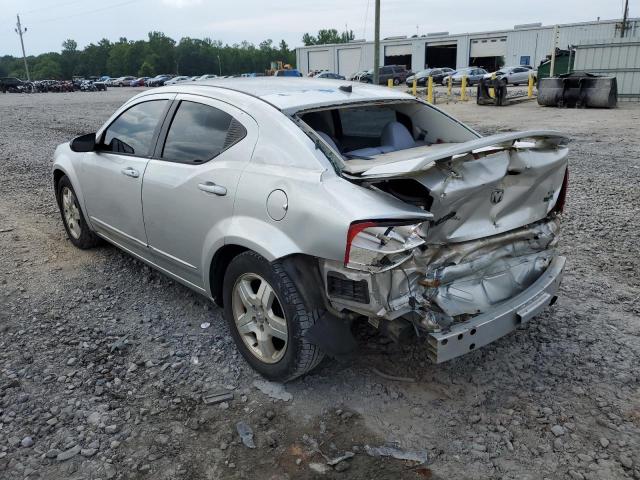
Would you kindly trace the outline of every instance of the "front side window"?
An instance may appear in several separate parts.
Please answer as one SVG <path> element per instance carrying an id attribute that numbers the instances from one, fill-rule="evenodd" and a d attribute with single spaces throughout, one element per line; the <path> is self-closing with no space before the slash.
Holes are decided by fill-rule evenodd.
<path id="1" fill-rule="evenodd" d="M 102 151 L 141 156 L 146 156 L 150 154 L 154 132 L 166 106 L 168 100 L 154 100 L 135 105 L 124 112 L 109 126 L 105 132 L 101 148 Z"/>
<path id="2" fill-rule="evenodd" d="M 236 143 L 246 136 L 246 131 L 242 125 L 229 114 L 216 108 L 203 104 L 187 101 L 182 101 L 177 110 L 170 127 L 162 153 L 162 159 L 181 163 L 200 164 L 212 159 L 228 148 Z"/>

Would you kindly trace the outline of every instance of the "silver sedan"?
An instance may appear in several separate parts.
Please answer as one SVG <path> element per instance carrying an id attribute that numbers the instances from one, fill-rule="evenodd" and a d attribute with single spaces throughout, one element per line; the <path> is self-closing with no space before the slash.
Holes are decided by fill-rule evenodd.
<path id="1" fill-rule="evenodd" d="M 398 342 L 423 336 L 433 362 L 442 362 L 478 348 L 510 332 L 554 302 L 565 260 L 555 252 L 567 184 L 567 149 L 563 135 L 545 130 L 483 136 L 429 104 L 390 89 L 342 81 L 276 78 L 251 78 L 187 82 L 140 93 L 122 106 L 95 132 L 58 146 L 54 156 L 53 184 L 68 238 L 78 248 L 90 248 L 105 240 L 222 306 L 229 328 L 243 357 L 267 378 L 287 381 L 313 369 L 325 355 L 343 355 L 353 350 L 352 322 L 363 318 Z"/>

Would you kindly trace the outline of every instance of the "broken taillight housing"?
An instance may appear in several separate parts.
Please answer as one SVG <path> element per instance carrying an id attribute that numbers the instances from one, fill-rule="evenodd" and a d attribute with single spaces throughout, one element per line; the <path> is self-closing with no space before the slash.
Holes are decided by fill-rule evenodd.
<path id="1" fill-rule="evenodd" d="M 559 213 L 563 213 L 566 201 L 566 197 L 568 188 L 569 174 L 569 170 L 567 167 L 564 177 L 561 189 L 558 198 L 554 207 L 552 211 Z"/>
<path id="2" fill-rule="evenodd" d="M 425 243 L 424 237 L 427 230 L 427 223 L 422 219 L 409 219 L 405 220 L 367 220 L 352 222 L 348 230 L 344 260 L 344 265 L 349 268 L 368 271 L 375 273 L 390 269 L 402 263 L 411 256 L 413 249 Z"/>

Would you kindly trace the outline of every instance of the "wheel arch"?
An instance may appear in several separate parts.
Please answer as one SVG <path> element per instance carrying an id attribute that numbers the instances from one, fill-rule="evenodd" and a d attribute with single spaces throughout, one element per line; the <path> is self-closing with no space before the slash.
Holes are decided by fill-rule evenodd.
<path id="1" fill-rule="evenodd" d="M 225 244 L 215 252 L 210 263 L 208 278 L 209 283 L 208 288 L 210 294 L 214 301 L 218 306 L 223 307 L 223 289 L 224 277 L 227 269 L 232 260 L 238 255 L 251 249 L 244 246 L 233 244 Z"/>
<path id="2" fill-rule="evenodd" d="M 324 289 L 317 286 L 323 284 L 317 258 L 310 255 L 299 253 L 291 254 L 281 258 L 269 259 L 260 252 L 246 246 L 238 244 L 225 244 L 214 253 L 210 264 L 208 278 L 209 283 L 208 290 L 215 303 L 220 307 L 224 307 L 223 294 L 224 277 L 230 263 L 235 257 L 247 251 L 251 251 L 265 257 L 268 262 L 278 261 L 284 269 L 294 281 L 304 302 L 308 306 L 319 306 L 324 305 Z"/>

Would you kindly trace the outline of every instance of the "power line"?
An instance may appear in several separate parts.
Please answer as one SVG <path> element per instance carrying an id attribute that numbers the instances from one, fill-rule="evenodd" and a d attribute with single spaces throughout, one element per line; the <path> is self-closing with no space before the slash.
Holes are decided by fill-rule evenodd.
<path id="1" fill-rule="evenodd" d="M 86 3 L 86 0 L 73 0 L 75 1 L 67 2 L 55 5 L 48 5 L 45 7 L 36 8 L 31 10 L 21 12 L 24 14 L 28 14 L 35 13 L 42 11 L 50 11 L 53 9 L 58 9 L 58 8 L 77 4 L 82 3 Z"/>
<path id="2" fill-rule="evenodd" d="M 363 34 L 362 38 L 366 40 L 366 33 L 368 17 L 370 2 L 372 0 L 367 0 L 365 13 L 364 20 L 363 30 Z"/>
<path id="3" fill-rule="evenodd" d="M 138 2 L 141 0 L 129 0 L 124 2 L 123 2 L 100 8 L 71 14 L 63 16 L 58 17 L 39 20 L 31 23 L 47 23 L 59 20 L 63 20 L 76 17 L 108 10 Z"/>

